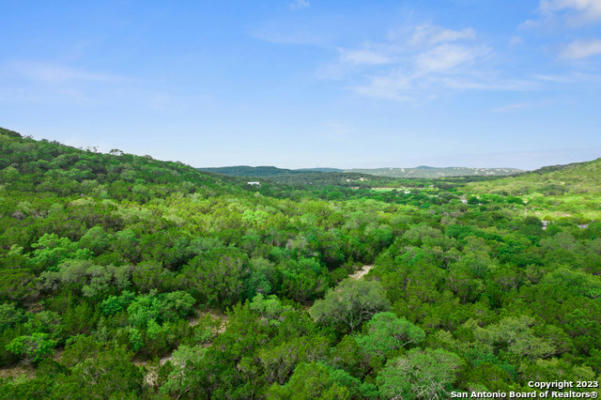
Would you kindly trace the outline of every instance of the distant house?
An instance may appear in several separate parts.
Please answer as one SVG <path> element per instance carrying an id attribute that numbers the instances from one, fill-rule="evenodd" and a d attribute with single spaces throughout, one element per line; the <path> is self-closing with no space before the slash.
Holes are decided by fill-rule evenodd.
<path id="1" fill-rule="evenodd" d="M 258 181 L 251 181 L 247 182 L 247 185 L 256 186 L 256 185 L 260 185 L 260 182 Z"/>

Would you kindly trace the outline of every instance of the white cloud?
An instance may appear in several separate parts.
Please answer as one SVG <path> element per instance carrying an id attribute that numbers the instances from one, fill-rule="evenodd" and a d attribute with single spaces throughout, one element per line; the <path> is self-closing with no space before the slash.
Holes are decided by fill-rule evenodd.
<path id="1" fill-rule="evenodd" d="M 305 8 L 308 8 L 310 5 L 309 1 L 305 0 L 295 0 L 289 4 L 289 8 L 292 10 L 297 10 Z"/>
<path id="2" fill-rule="evenodd" d="M 440 72 L 449 70 L 474 60 L 479 55 L 480 50 L 476 48 L 463 46 L 445 44 L 435 47 L 420 54 L 418 54 L 415 60 L 416 66 L 420 74 L 431 72 Z"/>
<path id="3" fill-rule="evenodd" d="M 580 84 L 584 84 L 589 86 L 592 84 L 598 85 L 601 84 L 601 75 L 597 74 L 584 73 L 575 71 L 572 71 L 561 75 L 557 74 L 536 74 L 533 78 L 541 82 L 556 84 L 567 84 L 571 85 Z"/>
<path id="4" fill-rule="evenodd" d="M 601 18 L 601 1 L 597 0 L 541 0 L 539 6 L 542 13 L 546 15 L 550 15 L 554 13 L 563 11 L 571 13 L 573 18 L 574 17 L 582 22 L 600 20 Z"/>
<path id="5" fill-rule="evenodd" d="M 571 43 L 565 47 L 561 54 L 562 58 L 575 59 L 580 59 L 589 57 L 601 54 L 601 39 L 591 39 L 589 40 L 578 40 Z"/>
<path id="6" fill-rule="evenodd" d="M 383 53 L 368 49 L 364 49 L 350 50 L 340 49 L 340 58 L 342 62 L 347 62 L 353 64 L 377 65 L 382 64 L 386 64 L 392 62 L 389 56 Z"/>
<path id="7" fill-rule="evenodd" d="M 558 83 L 571 83 L 574 81 L 572 77 L 563 75 L 556 75 L 540 74 L 536 74 L 538 75 L 534 75 L 534 78 L 541 81 L 545 82 Z"/>
<path id="8" fill-rule="evenodd" d="M 433 44 L 443 43 L 475 38 L 475 31 L 471 28 L 467 28 L 460 30 L 456 30 L 448 29 L 433 25 L 427 24 L 416 26 L 412 36 L 409 42 L 414 45 Z"/>
<path id="9" fill-rule="evenodd" d="M 44 63 L 19 62 L 13 64 L 13 69 L 19 74 L 35 81 L 51 84 L 58 84 L 77 81 L 104 82 L 108 82 L 120 80 L 121 78 L 114 75 L 81 69 L 58 64 Z"/>
<path id="10" fill-rule="evenodd" d="M 393 100 L 412 101 L 436 97 L 438 91 L 455 89 L 466 90 L 473 89 L 481 90 L 486 89 L 505 90 L 508 81 L 501 81 L 491 73 L 486 73 L 489 67 L 488 57 L 493 53 L 489 47 L 476 41 L 476 32 L 471 28 L 455 30 L 429 24 L 421 24 L 403 34 L 397 33 L 380 42 L 371 42 L 355 48 L 339 49 L 338 61 L 325 69 L 328 73 L 321 76 L 332 79 L 350 79 L 352 90 L 359 95 Z M 515 90 L 518 86 L 526 87 L 512 82 L 508 90 Z"/>
<path id="11" fill-rule="evenodd" d="M 601 21 L 601 0 L 539 0 L 539 18 L 529 19 L 519 25 L 518 29 L 535 29 L 546 28 L 550 30 L 555 30 L 559 26 L 565 25 L 572 28 Z"/>
<path id="12" fill-rule="evenodd" d="M 532 107 L 533 105 L 530 103 L 513 103 L 515 104 L 511 104 L 495 108 L 491 111 L 501 113 L 514 111 Z"/>
<path id="13" fill-rule="evenodd" d="M 467 77 L 458 76 L 456 77 L 445 77 L 440 79 L 441 83 L 445 86 L 449 88 L 465 90 L 483 90 L 506 91 L 526 91 L 536 89 L 539 85 L 535 82 L 523 79 L 507 79 L 496 76 L 496 74 L 479 74 L 473 73 Z"/>
<path id="14" fill-rule="evenodd" d="M 355 86 L 353 89 L 356 93 L 364 96 L 394 100 L 408 101 L 413 100 L 413 95 L 407 94 L 413 85 L 412 78 L 404 75 L 398 71 L 383 75 L 370 77 L 367 83 Z"/>

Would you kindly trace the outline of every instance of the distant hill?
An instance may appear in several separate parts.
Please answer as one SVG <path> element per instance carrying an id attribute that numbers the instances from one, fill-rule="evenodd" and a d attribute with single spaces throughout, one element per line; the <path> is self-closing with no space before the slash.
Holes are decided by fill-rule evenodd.
<path id="1" fill-rule="evenodd" d="M 303 169 L 298 169 L 294 171 L 311 172 L 326 172 L 330 173 L 335 172 L 345 172 L 341 169 L 333 168 L 301 168 Z"/>
<path id="2" fill-rule="evenodd" d="M 300 171 L 300 173 L 281 174 L 264 178 L 273 182 L 290 185 L 329 185 L 359 187 L 388 186 L 397 186 L 398 182 L 392 178 L 356 173 L 334 172 L 320 172 Z"/>
<path id="3" fill-rule="evenodd" d="M 388 184 L 392 183 L 390 177 L 379 177 L 367 174 L 343 172 L 342 170 L 333 168 L 317 168 L 287 169 L 279 168 L 272 166 L 233 166 L 229 167 L 207 168 L 198 168 L 199 171 L 236 177 L 245 177 L 249 179 L 264 179 L 276 183 L 292 185 L 331 185 L 354 186 L 368 186 L 376 184 Z"/>
<path id="4" fill-rule="evenodd" d="M 280 177 L 284 175 L 312 173 L 349 173 L 394 178 L 438 178 L 468 176 L 503 176 L 517 174 L 524 171 L 518 169 L 510 168 L 477 168 L 455 167 L 440 168 L 427 166 L 419 166 L 415 168 L 387 168 L 365 169 L 355 169 L 317 168 L 289 169 L 279 168 L 272 166 L 231 166 L 229 167 L 207 168 L 198 168 L 202 171 L 232 176 L 259 177 Z"/>
<path id="5" fill-rule="evenodd" d="M 198 168 L 199 171 L 210 172 L 219 174 L 232 176 L 259 177 L 268 177 L 285 174 L 304 173 L 309 170 L 295 170 L 279 168 L 272 166 L 259 166 L 255 167 L 249 166 L 231 166 L 227 167 L 205 168 Z M 314 169 L 312 172 L 316 172 Z"/>
<path id="6" fill-rule="evenodd" d="M 550 166 L 544 167 L 534 171 L 520 174 L 515 176 L 484 182 L 477 182 L 469 184 L 468 187 L 475 191 L 482 192 L 489 192 L 506 193 L 514 195 L 522 195 L 537 192 L 548 195 L 557 195 L 565 193 L 572 193 L 601 192 L 601 158 L 592 161 Z"/>
<path id="7" fill-rule="evenodd" d="M 140 156 L 124 153 L 116 149 L 107 154 L 77 148 L 46 140 L 35 140 L 8 129 L 0 128 L 0 187 L 21 192 L 54 192 L 64 197 L 69 196 L 101 195 L 120 200 L 125 199 L 142 201 L 176 192 L 213 194 L 242 193 L 240 182 L 234 178 L 204 173 L 182 163 L 156 160 L 149 156 Z"/>
<path id="8" fill-rule="evenodd" d="M 500 176 L 511 175 L 523 172 L 522 170 L 511 168 L 477 168 L 455 167 L 449 167 L 441 168 L 426 166 L 419 166 L 415 168 L 387 168 L 365 169 L 353 169 L 343 171 L 345 172 L 352 172 L 380 176 L 399 178 L 437 178 L 467 176 Z"/>

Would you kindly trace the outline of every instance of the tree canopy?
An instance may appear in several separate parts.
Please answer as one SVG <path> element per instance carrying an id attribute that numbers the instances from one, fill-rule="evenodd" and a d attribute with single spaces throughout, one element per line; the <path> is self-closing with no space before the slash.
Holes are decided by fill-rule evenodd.
<path id="1" fill-rule="evenodd" d="M 499 179 L 485 178 L 406 179 L 369 177 L 369 182 L 341 172 L 303 172 L 249 187 L 245 179 L 203 172 L 180 163 L 159 161 L 114 150 L 106 154 L 33 139 L 0 128 L 0 393 L 7 399 L 445 399 L 451 391 L 492 390 L 531 391 L 527 381 L 600 380 L 601 364 L 601 183 L 596 174 L 599 161 Z"/>

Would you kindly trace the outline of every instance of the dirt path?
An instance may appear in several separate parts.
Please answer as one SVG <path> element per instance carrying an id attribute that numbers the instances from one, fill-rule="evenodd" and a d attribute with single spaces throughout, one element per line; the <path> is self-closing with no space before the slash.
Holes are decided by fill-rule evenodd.
<path id="1" fill-rule="evenodd" d="M 188 322 L 190 326 L 196 326 L 200 321 L 203 316 L 208 315 L 215 321 L 219 321 L 221 323 L 216 330 L 216 334 L 221 334 L 226 330 L 228 322 L 227 317 L 225 314 L 214 312 L 216 311 L 210 311 L 206 312 L 200 312 Z M 360 269 L 349 275 L 349 278 L 356 280 L 361 279 L 370 272 L 374 265 L 363 265 Z M 145 379 L 146 383 L 152 386 L 156 383 L 156 371 L 145 362 L 140 362 L 139 365 L 143 365 L 151 370 L 147 374 Z M 172 360 L 172 353 L 161 358 L 159 363 L 161 367 L 167 362 Z M 308 305 L 307 309 L 311 307 Z M 206 344 L 210 346 L 210 343 Z"/>
<path id="2" fill-rule="evenodd" d="M 209 315 L 215 322 L 219 321 L 219 325 L 215 329 L 215 333 L 218 335 L 222 333 L 226 330 L 228 323 L 228 318 L 225 314 L 213 311 L 207 311 L 205 312 L 198 312 L 196 316 L 189 320 L 189 325 L 192 327 L 198 325 L 202 317 Z M 158 378 L 158 367 L 150 365 L 148 361 L 136 361 L 135 364 L 139 366 L 144 366 L 147 370 L 144 380 L 145 384 L 152 386 L 156 386 Z M 172 352 L 164 356 L 159 361 L 159 366 L 162 366 L 172 359 Z M 203 345 L 203 346 L 207 347 L 211 344 L 210 342 Z"/>
<path id="3" fill-rule="evenodd" d="M 367 275 L 374 266 L 375 265 L 364 265 L 362 268 L 353 273 L 354 274 L 349 275 L 349 278 L 356 280 L 360 279 Z"/>
<path id="4" fill-rule="evenodd" d="M 199 324 L 201 317 L 208 315 L 215 321 L 219 321 L 220 323 L 216 330 L 216 334 L 221 334 L 226 330 L 228 322 L 227 315 L 213 311 L 208 311 L 206 312 L 200 312 L 189 321 L 189 325 L 193 327 Z M 26 376 L 32 378 L 34 375 L 32 370 L 19 366 L 12 368 L 4 368 L 0 369 L 0 378 Z M 139 366 L 144 366 L 148 371 L 145 377 L 145 383 L 150 386 L 155 386 L 158 376 L 158 372 L 157 368 L 150 365 L 145 361 L 134 361 L 135 364 Z M 361 279 L 370 272 L 374 265 L 363 265 L 360 269 L 349 275 L 349 278 L 356 280 Z M 160 358 L 159 365 L 161 366 L 172 359 L 172 353 Z M 54 357 L 60 359 L 62 352 Z"/>
<path id="5" fill-rule="evenodd" d="M 35 369 L 26 366 L 18 365 L 19 366 L 4 368 L 0 368 L 0 379 L 5 379 L 9 378 L 14 379 L 33 379 L 35 376 Z"/>

